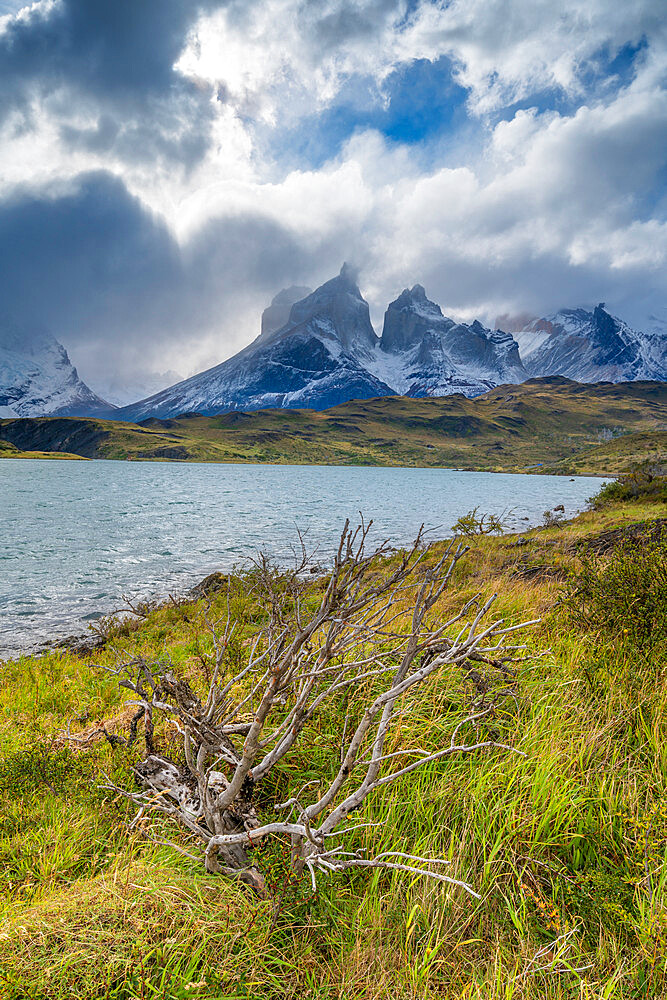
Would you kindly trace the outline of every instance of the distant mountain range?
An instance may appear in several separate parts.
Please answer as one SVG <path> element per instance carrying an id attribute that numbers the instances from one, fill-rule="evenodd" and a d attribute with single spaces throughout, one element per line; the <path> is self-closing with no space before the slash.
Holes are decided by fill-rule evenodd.
<path id="1" fill-rule="evenodd" d="M 39 369 L 37 393 L 20 373 L 27 367 L 19 355 L 0 355 L 0 400 L 10 411 L 3 415 L 33 416 L 42 414 L 105 415 L 134 423 L 150 417 L 168 418 L 192 411 L 207 414 L 274 408 L 308 408 L 320 410 L 351 400 L 396 395 L 423 397 L 459 394 L 474 398 L 501 384 L 518 384 L 530 378 L 559 375 L 581 382 L 652 380 L 667 380 L 667 341 L 659 327 L 642 334 L 606 311 L 603 302 L 592 311 L 568 308 L 547 317 L 515 321 L 503 318 L 504 329 L 491 330 L 477 321 L 465 325 L 443 315 L 440 306 L 428 299 L 421 284 L 405 290 L 386 309 L 381 338 L 376 335 L 352 268 L 344 264 L 340 274 L 315 290 L 294 286 L 279 293 L 262 315 L 261 333 L 254 342 L 223 363 L 119 409 L 105 403 L 79 380 L 63 348 L 51 341 L 42 359 L 32 351 L 30 365 Z M 71 402 L 63 390 L 63 380 L 71 387 Z M 60 350 L 61 368 L 52 360 Z"/>

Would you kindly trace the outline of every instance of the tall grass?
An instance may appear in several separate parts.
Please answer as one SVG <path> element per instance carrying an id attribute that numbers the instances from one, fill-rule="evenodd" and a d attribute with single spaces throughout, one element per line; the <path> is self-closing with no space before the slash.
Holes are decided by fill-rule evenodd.
<path id="1" fill-rule="evenodd" d="M 52 654 L 0 666 L 0 856 L 3 867 L 0 942 L 0 997 L 15 998 L 271 998 L 478 998 L 486 1000 L 636 998 L 666 996 L 667 924 L 665 893 L 667 839 L 664 646 L 645 647 L 642 629 L 627 632 L 572 613 L 558 581 L 547 577 L 519 578 L 512 538 L 476 540 L 457 576 L 455 602 L 480 590 L 500 592 L 501 612 L 514 622 L 537 611 L 545 622 L 530 640 L 533 652 L 546 654 L 521 666 L 517 718 L 499 724 L 513 727 L 525 759 L 499 750 L 430 764 L 366 801 L 362 819 L 383 824 L 357 833 L 357 843 L 375 851 L 392 847 L 452 859 L 451 874 L 471 882 L 483 896 L 478 902 L 455 888 L 389 873 L 351 873 L 326 883 L 313 895 L 309 883 L 290 879 L 286 845 L 275 843 L 257 852 L 273 892 L 271 900 L 259 901 L 226 879 L 211 875 L 170 848 L 152 844 L 123 828 L 127 807 L 96 789 L 103 771 L 124 784 L 131 782 L 131 757 L 94 736 L 89 744 L 68 744 L 60 732 L 74 716 L 73 732 L 92 734 L 101 719 L 120 732 L 127 723 L 119 693 L 103 671 L 70 654 Z M 112 644 L 129 652 L 172 658 L 175 669 L 203 684 L 208 640 L 201 626 L 202 604 L 156 609 L 136 631 L 117 631 Z M 609 561 L 589 564 L 573 555 L 572 540 L 628 519 L 628 508 L 584 515 L 574 526 L 529 535 L 535 560 L 560 560 L 575 575 L 564 590 L 611 571 Z M 315 722 L 299 767 L 316 769 L 339 738 L 346 707 L 343 701 Z M 451 691 L 433 687 L 405 740 L 426 747 L 437 744 Z M 238 656 L 257 621 L 251 580 L 233 579 L 230 602 L 238 622 Z M 108 665 L 114 658 L 110 647 L 97 657 Z M 210 612 L 223 611 L 224 595 L 219 594 Z"/>

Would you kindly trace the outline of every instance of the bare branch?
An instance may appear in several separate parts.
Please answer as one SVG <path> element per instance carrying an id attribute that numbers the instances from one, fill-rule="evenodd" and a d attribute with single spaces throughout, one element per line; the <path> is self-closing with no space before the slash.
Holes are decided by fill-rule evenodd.
<path id="1" fill-rule="evenodd" d="M 487 620 L 497 595 L 484 601 L 477 595 L 449 618 L 437 609 L 467 548 L 454 540 L 438 555 L 425 543 L 423 527 L 409 550 L 387 562 L 388 543 L 371 552 L 367 548 L 371 523 L 362 521 L 355 529 L 345 523 L 328 577 L 315 587 L 305 575 L 309 560 L 302 535 L 290 571 L 280 573 L 264 555 L 253 560 L 252 586 L 262 625 L 246 642 L 243 664 L 229 657 L 230 642 L 241 626 L 232 620 L 228 589 L 226 611 L 216 622 L 210 602 L 202 615 L 213 651 L 204 655 L 208 684 L 201 696 L 170 667 L 137 657 L 116 667 L 120 685 L 134 694 L 137 708 L 126 745 L 135 741 L 142 718 L 147 754 L 134 770 L 142 791 L 124 791 L 110 782 L 105 786 L 135 804 L 143 827 L 154 813 L 177 822 L 202 842 L 207 870 L 237 875 L 257 892 L 264 893 L 263 879 L 249 858 L 254 846 L 268 836 L 288 839 L 294 868 L 297 875 L 307 870 L 315 889 L 317 875 L 358 868 L 395 870 L 446 882 L 478 897 L 470 885 L 441 873 L 445 860 L 388 850 L 374 857 L 330 845 L 331 841 L 377 824 L 365 820 L 350 825 L 346 819 L 375 791 L 431 763 L 484 751 L 524 754 L 489 727 L 507 698 L 518 708 L 515 676 L 508 665 L 523 646 L 505 646 L 505 637 L 531 624 Z M 332 770 L 296 788 L 273 810 L 287 812 L 285 819 L 261 822 L 253 795 L 258 782 L 286 762 L 321 709 L 344 697 L 344 721 L 332 752 Z M 422 706 L 421 691 L 438 678 L 462 707 L 453 713 L 445 744 L 385 751 L 386 742 Z M 180 765 L 155 750 L 154 718 L 156 714 L 173 724 L 186 763 Z M 475 738 L 465 743 L 460 736 L 469 725 Z"/>

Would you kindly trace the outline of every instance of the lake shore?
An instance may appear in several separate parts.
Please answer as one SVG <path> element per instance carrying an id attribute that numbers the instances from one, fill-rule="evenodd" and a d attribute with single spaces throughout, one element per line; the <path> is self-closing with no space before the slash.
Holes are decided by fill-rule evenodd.
<path id="1" fill-rule="evenodd" d="M 448 536 L 459 517 L 477 506 L 482 513 L 507 517 L 507 528 L 521 529 L 542 523 L 545 510 L 562 507 L 562 516 L 571 517 L 601 485 L 597 478 L 508 475 L 428 469 L 298 466 L 130 463 L 119 461 L 67 463 L 27 461 L 6 463 L 2 470 L 4 514 L 0 527 L 1 566 L 0 591 L 3 625 L 0 653 L 76 633 L 88 623 L 124 605 L 126 596 L 133 602 L 184 594 L 206 574 L 217 570 L 228 571 L 265 551 L 281 565 L 290 564 L 301 531 L 307 547 L 321 563 L 330 559 L 344 521 L 374 514 L 373 544 L 387 538 L 396 546 L 409 544 L 424 523 L 434 538 Z"/>
<path id="2" fill-rule="evenodd" d="M 84 457 L 140 462 L 299 465 L 318 463 L 328 466 L 440 468 L 514 473 L 533 472 L 565 476 L 616 474 L 629 466 L 667 452 L 667 385 L 663 383 L 579 384 L 566 379 L 546 378 L 500 387 L 472 399 L 459 395 L 423 398 L 387 397 L 351 401 L 326 410 L 282 409 L 230 412 L 212 416 L 191 413 L 167 418 L 151 417 L 137 424 L 91 418 L 48 418 L 0 419 L 0 441 L 20 450 L 74 453 Z"/>

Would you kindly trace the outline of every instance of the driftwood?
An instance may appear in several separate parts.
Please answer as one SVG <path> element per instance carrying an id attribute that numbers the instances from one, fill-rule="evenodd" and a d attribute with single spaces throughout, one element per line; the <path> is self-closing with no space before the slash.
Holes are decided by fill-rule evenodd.
<path id="1" fill-rule="evenodd" d="M 494 739 L 493 729 L 480 736 L 481 721 L 490 722 L 504 699 L 515 698 L 512 664 L 524 646 L 505 646 L 506 638 L 532 622 L 511 626 L 487 618 L 496 596 L 482 603 L 477 596 L 447 620 L 436 609 L 466 548 L 454 540 L 435 564 L 421 532 L 410 550 L 392 566 L 380 564 L 390 547 L 367 553 L 368 524 L 353 530 L 346 523 L 331 570 L 316 604 L 306 575 L 306 551 L 291 574 L 279 574 L 264 557 L 257 564 L 257 593 L 267 620 L 251 641 L 243 664 L 232 673 L 226 651 L 235 627 L 229 614 L 225 623 L 208 621 L 216 659 L 206 695 L 200 698 L 187 681 L 176 676 L 172 669 L 138 658 L 117 666 L 121 686 L 132 691 L 137 709 L 129 742 L 137 738 L 137 725 L 143 720 L 147 754 L 134 770 L 141 790 L 121 789 L 110 781 L 104 786 L 127 798 L 139 808 L 132 823 L 150 836 L 152 814 L 167 816 L 191 834 L 201 853 L 182 852 L 201 859 L 208 870 L 240 878 L 261 895 L 266 891 L 262 877 L 252 861 L 252 847 L 268 836 L 288 839 L 294 873 L 309 872 L 314 890 L 317 875 L 353 868 L 385 868 L 425 874 L 476 894 L 472 887 L 444 873 L 445 860 L 391 851 L 372 857 L 345 848 L 346 833 L 370 823 L 350 819 L 371 793 L 430 762 L 494 747 L 520 752 Z M 342 693 L 348 696 L 348 714 L 340 736 L 340 754 L 320 781 L 294 787 L 286 801 L 272 804 L 275 817 L 258 816 L 256 790 L 268 774 L 285 763 L 317 714 Z M 471 689 L 465 709 L 455 712 L 449 742 L 432 752 L 416 747 L 391 753 L 385 750 L 388 735 L 419 709 L 419 690 L 445 672 L 450 679 L 453 671 L 459 691 L 463 680 Z M 181 764 L 155 750 L 155 716 L 171 720 L 177 731 Z"/>

